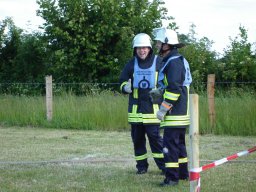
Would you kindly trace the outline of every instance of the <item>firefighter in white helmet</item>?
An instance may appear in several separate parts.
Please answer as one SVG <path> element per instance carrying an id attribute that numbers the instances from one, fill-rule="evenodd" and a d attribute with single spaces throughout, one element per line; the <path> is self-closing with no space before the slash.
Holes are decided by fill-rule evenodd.
<path id="1" fill-rule="evenodd" d="M 143 174 L 147 172 L 149 165 L 147 160 L 148 156 L 146 146 L 146 134 L 148 139 L 152 153 L 152 155 L 159 169 L 164 171 L 164 162 L 162 149 L 162 143 L 163 141 L 159 131 L 160 120 L 156 118 L 156 114 L 159 109 L 159 105 L 161 104 L 161 99 L 153 103 L 150 98 L 149 93 L 152 89 L 156 88 L 157 80 L 161 62 L 161 58 L 153 54 L 153 51 L 151 43 L 151 38 L 146 33 L 138 33 L 133 40 L 133 50 L 134 56 L 125 66 L 120 75 L 120 88 L 122 93 L 129 94 L 128 115 L 128 121 L 131 126 L 131 135 L 134 147 L 135 158 L 136 162 L 137 174 Z"/>
<path id="2" fill-rule="evenodd" d="M 182 48 L 185 44 L 179 43 L 177 33 L 171 29 L 163 28 L 158 28 L 153 31 L 156 42 L 156 46 L 159 51 L 159 53 L 163 58 L 163 62 L 162 67 L 159 73 L 158 82 L 158 87 L 163 93 L 163 100 L 159 110 L 157 113 L 157 118 L 161 121 L 160 128 L 164 128 L 163 141 L 163 149 L 165 164 L 165 178 L 161 185 L 164 186 L 170 186 L 177 185 L 180 180 L 188 180 L 188 176 L 189 178 L 187 163 L 188 162 L 185 141 L 185 137 L 186 129 L 189 125 L 190 121 L 189 108 L 189 87 L 192 81 L 189 65 L 186 59 L 178 53 L 178 48 Z"/>

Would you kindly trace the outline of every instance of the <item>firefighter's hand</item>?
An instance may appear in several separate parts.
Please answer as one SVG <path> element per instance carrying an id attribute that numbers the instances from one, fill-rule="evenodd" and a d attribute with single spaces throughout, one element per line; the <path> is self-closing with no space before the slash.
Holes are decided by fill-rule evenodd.
<path id="1" fill-rule="evenodd" d="M 157 119 L 161 120 L 162 121 L 163 121 L 166 114 L 167 113 L 160 110 L 157 112 Z"/>
<path id="2" fill-rule="evenodd" d="M 124 87 L 124 91 L 127 93 L 132 93 L 131 86 L 131 79 L 129 79 L 127 83 Z"/>
<path id="3" fill-rule="evenodd" d="M 163 90 L 159 88 L 157 89 L 153 89 L 149 92 L 150 98 L 152 102 L 153 103 L 157 103 L 159 100 L 160 99 L 162 98 Z"/>
<path id="4" fill-rule="evenodd" d="M 162 121 L 163 121 L 165 116 L 167 112 L 171 110 L 172 106 L 173 105 L 165 101 L 163 101 L 158 112 L 157 113 L 157 118 Z"/>

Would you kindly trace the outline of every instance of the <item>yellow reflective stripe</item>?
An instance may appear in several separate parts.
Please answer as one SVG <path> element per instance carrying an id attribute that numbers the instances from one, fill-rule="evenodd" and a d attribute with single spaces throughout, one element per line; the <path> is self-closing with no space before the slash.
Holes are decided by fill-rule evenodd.
<path id="1" fill-rule="evenodd" d="M 167 126 L 183 126 L 190 125 L 190 121 L 167 121 L 165 122 L 161 121 L 160 126 L 160 127 Z"/>
<path id="2" fill-rule="evenodd" d="M 158 71 L 156 71 L 155 74 L 155 88 L 157 86 L 158 80 Z"/>
<path id="3" fill-rule="evenodd" d="M 140 113 L 128 113 L 128 122 L 135 122 L 133 123 L 138 122 L 142 122 L 142 114 Z M 135 110 L 137 111 L 135 106 L 134 109 Z"/>
<path id="4" fill-rule="evenodd" d="M 128 113 L 128 117 L 131 118 L 142 118 L 142 114 L 140 113 L 135 114 L 133 113 Z"/>
<path id="5" fill-rule="evenodd" d="M 164 99 L 169 99 L 170 100 L 177 101 L 180 95 L 181 94 L 170 93 L 172 92 L 165 91 L 164 95 Z"/>
<path id="6" fill-rule="evenodd" d="M 155 123 L 159 124 L 160 122 L 160 120 L 156 118 L 156 115 L 154 114 L 142 114 L 143 123 Z"/>
<path id="7" fill-rule="evenodd" d="M 142 122 L 142 114 L 141 113 L 137 113 L 137 110 L 138 106 L 137 105 L 133 105 L 132 108 L 132 113 L 128 113 L 128 122 L 134 122 L 132 123 Z"/>
<path id="8" fill-rule="evenodd" d="M 165 167 L 168 168 L 178 168 L 179 166 L 179 164 L 177 163 L 165 163 Z"/>
<path id="9" fill-rule="evenodd" d="M 131 118 L 136 118 L 151 119 L 156 119 L 154 114 L 149 114 L 135 113 L 128 113 L 128 117 Z"/>
<path id="10" fill-rule="evenodd" d="M 142 114 L 142 117 L 145 118 L 156 118 L 156 115 L 154 114 Z"/>
<path id="11" fill-rule="evenodd" d="M 142 114 L 142 117 L 145 118 L 154 118 L 155 117 L 154 114 Z"/>
<path id="12" fill-rule="evenodd" d="M 153 104 L 153 112 L 156 118 L 156 114 L 159 109 L 159 105 L 157 104 Z"/>
<path id="13" fill-rule="evenodd" d="M 180 126 L 189 125 L 190 123 L 190 117 L 189 115 L 185 115 L 171 116 L 167 116 L 169 115 L 165 116 L 165 118 L 163 122 L 162 121 L 160 125 L 161 127 L 166 126 Z"/>
<path id="14" fill-rule="evenodd" d="M 130 113 L 128 113 L 128 122 L 133 123 L 131 122 L 135 123 L 139 123 L 137 122 L 148 124 L 160 124 L 161 121 L 160 120 L 156 118 L 156 114 L 159 109 L 159 108 L 158 104 L 153 104 L 154 115 L 153 113 L 151 114 L 147 114 L 137 113 L 138 105 L 137 106 L 136 104 L 132 106 L 132 112 Z"/>
<path id="15" fill-rule="evenodd" d="M 128 118 L 128 122 L 131 123 L 142 123 L 142 119 L 140 118 Z"/>
<path id="16" fill-rule="evenodd" d="M 147 154 L 143 154 L 145 155 L 135 156 L 135 160 L 142 160 L 147 159 L 148 155 L 147 157 Z"/>
<path id="17" fill-rule="evenodd" d="M 164 158 L 164 157 L 163 153 L 152 153 L 153 158 Z"/>
<path id="18" fill-rule="evenodd" d="M 143 119 L 143 121 L 142 119 L 143 123 L 147 124 L 151 123 L 155 124 L 159 124 L 161 121 L 157 119 Z"/>
<path id="19" fill-rule="evenodd" d="M 132 113 L 134 114 L 138 113 L 137 112 L 138 105 L 133 105 L 132 109 Z"/>
<path id="20" fill-rule="evenodd" d="M 143 122 L 144 123 L 155 123 L 159 124 L 161 122 L 160 120 L 156 118 L 156 114 L 159 109 L 159 108 L 158 104 L 153 104 L 153 109 L 154 113 L 152 114 L 142 114 Z"/>
<path id="21" fill-rule="evenodd" d="M 136 117 L 136 115 L 132 115 L 128 117 L 128 122 L 131 122 L 129 123 L 134 122 L 134 123 L 138 122 L 146 124 L 153 124 L 151 123 L 156 124 L 160 124 L 160 120 L 156 119 L 157 118 L 153 119 L 143 119 L 139 113 Z"/>
<path id="22" fill-rule="evenodd" d="M 187 163 L 188 162 L 188 158 L 187 157 L 185 158 L 181 158 L 177 161 L 180 163 Z"/>
<path id="23" fill-rule="evenodd" d="M 138 90 L 139 89 L 135 88 L 133 90 L 133 97 L 136 99 L 138 99 Z"/>
<path id="24" fill-rule="evenodd" d="M 165 120 L 169 120 L 172 121 L 170 120 L 174 121 L 172 120 L 179 121 L 189 121 L 190 120 L 190 116 L 188 115 L 179 115 L 177 116 L 166 116 Z"/>
<path id="25" fill-rule="evenodd" d="M 122 91 L 123 85 L 124 87 L 127 83 L 127 81 L 123 82 L 120 86 L 120 91 Z"/>
<path id="26" fill-rule="evenodd" d="M 164 76 L 164 80 L 163 80 L 165 85 L 167 86 L 168 84 L 167 78 L 165 74 Z"/>

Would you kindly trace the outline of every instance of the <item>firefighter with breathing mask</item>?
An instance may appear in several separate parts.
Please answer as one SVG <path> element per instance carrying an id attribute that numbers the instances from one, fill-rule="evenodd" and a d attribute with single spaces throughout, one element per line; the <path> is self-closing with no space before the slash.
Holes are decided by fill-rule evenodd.
<path id="1" fill-rule="evenodd" d="M 126 64 L 120 75 L 120 88 L 122 93 L 129 94 L 128 115 L 128 121 L 131 126 L 131 135 L 133 143 L 137 170 L 137 174 L 143 174 L 147 172 L 149 164 L 147 159 L 148 157 L 146 146 L 146 134 L 147 136 L 152 153 L 152 155 L 159 169 L 164 172 L 164 162 L 162 149 L 162 138 L 160 135 L 159 128 L 160 120 L 156 118 L 156 114 L 159 109 L 159 105 L 161 104 L 161 99 L 152 103 L 149 93 L 151 90 L 156 88 L 157 80 L 161 62 L 161 58 L 153 54 L 150 36 L 144 33 L 138 33 L 133 40 L 133 53 L 134 57 Z"/>
<path id="2" fill-rule="evenodd" d="M 188 180 L 189 176 L 187 162 L 188 162 L 185 141 L 186 128 L 190 125 L 189 104 L 189 87 L 192 81 L 189 65 L 186 59 L 182 55 L 178 53 L 178 48 L 182 48 L 185 44 L 179 43 L 177 33 L 171 29 L 163 28 L 158 28 L 153 31 L 155 41 L 156 39 L 156 46 L 163 59 L 162 69 L 159 71 L 158 84 L 158 89 L 152 91 L 153 96 L 156 91 L 163 93 L 163 100 L 157 113 L 157 118 L 161 121 L 160 128 L 164 128 L 163 139 L 163 149 L 165 164 L 165 178 L 161 186 L 170 186 L 177 185 L 180 180 Z"/>

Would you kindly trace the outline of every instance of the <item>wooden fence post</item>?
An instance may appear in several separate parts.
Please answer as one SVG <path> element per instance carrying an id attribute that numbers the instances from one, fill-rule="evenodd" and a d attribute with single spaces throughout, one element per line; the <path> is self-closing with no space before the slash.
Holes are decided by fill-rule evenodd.
<path id="1" fill-rule="evenodd" d="M 211 128 L 215 127 L 215 103 L 214 99 L 215 85 L 215 74 L 209 74 L 208 77 L 207 84 L 207 88 L 208 104 L 208 113 L 210 121 L 210 124 Z"/>
<path id="2" fill-rule="evenodd" d="M 52 119 L 52 115 L 53 109 L 52 110 L 53 103 L 52 88 L 52 76 L 46 76 L 45 80 L 46 78 L 46 110 L 47 114 L 46 114 L 48 122 L 49 121 L 53 120 Z"/>
<path id="3" fill-rule="evenodd" d="M 189 157 L 190 169 L 197 168 L 199 168 L 199 96 L 196 94 L 190 94 L 189 98 L 190 102 L 189 106 L 190 114 L 190 125 L 189 130 L 190 148 L 190 153 Z M 197 180 L 193 181 L 190 181 L 190 192 L 195 192 L 197 189 Z"/>

